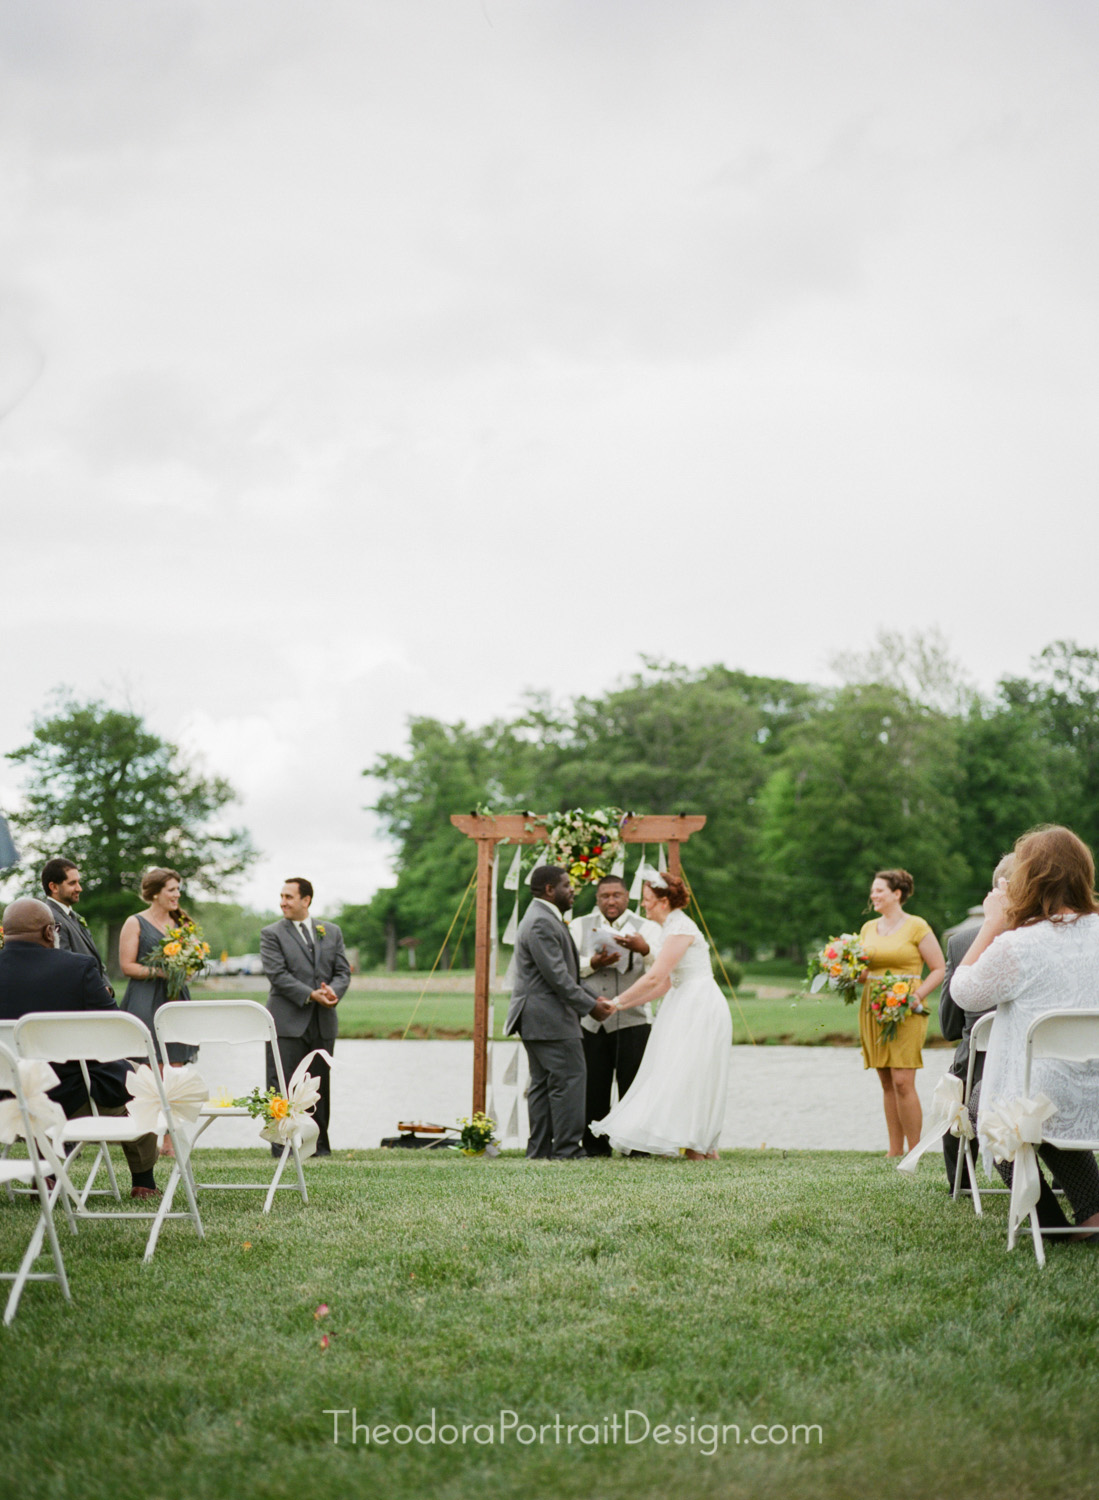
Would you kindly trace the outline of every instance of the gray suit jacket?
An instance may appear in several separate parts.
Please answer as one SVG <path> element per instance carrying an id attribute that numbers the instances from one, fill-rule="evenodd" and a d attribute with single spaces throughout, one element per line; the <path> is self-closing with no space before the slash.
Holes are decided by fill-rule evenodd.
<path id="1" fill-rule="evenodd" d="M 959 1042 L 949 1071 L 964 1080 L 968 1068 L 969 1038 L 974 1023 L 984 1012 L 963 1011 L 950 996 L 950 986 L 955 972 L 972 945 L 982 925 L 980 920 L 964 923 L 948 940 L 946 969 L 940 993 L 939 1015 L 941 1031 L 945 1039 Z M 975 1085 L 980 1077 L 980 1072 L 975 1072 Z"/>
<path id="2" fill-rule="evenodd" d="M 298 1038 L 305 1033 L 314 1012 L 318 1012 L 322 1039 L 334 1040 L 338 1032 L 337 1007 L 319 1005 L 310 999 L 311 992 L 327 982 L 341 999 L 350 983 L 350 971 L 340 928 L 330 921 L 310 919 L 314 940 L 314 952 L 311 958 L 296 925 L 284 918 L 262 930 L 260 948 L 263 968 L 270 985 L 268 1008 L 274 1017 L 277 1034 Z"/>
<path id="3" fill-rule="evenodd" d="M 59 937 L 58 946 L 62 950 L 94 958 L 112 998 L 115 992 L 107 977 L 106 966 L 88 929 L 82 925 L 75 915 L 68 912 L 64 906 L 47 896 L 45 900 L 57 924 Z"/>
<path id="4" fill-rule="evenodd" d="M 575 944 L 565 923 L 541 900 L 534 899 L 519 925 L 516 938 L 514 966 L 515 979 L 504 1034 L 519 1032 L 525 1041 L 579 1038 L 581 1031 L 579 1018 L 593 1010 L 597 997 L 579 982 L 579 960 Z"/>

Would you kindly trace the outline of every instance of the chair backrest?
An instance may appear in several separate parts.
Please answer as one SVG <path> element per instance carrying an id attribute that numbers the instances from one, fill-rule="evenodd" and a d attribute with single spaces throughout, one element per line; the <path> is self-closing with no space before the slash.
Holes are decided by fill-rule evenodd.
<path id="1" fill-rule="evenodd" d="M 995 1012 L 991 1011 L 978 1017 L 971 1030 L 969 1039 L 970 1051 L 974 1053 L 987 1051 L 993 1023 L 995 1019 Z"/>
<path id="2" fill-rule="evenodd" d="M 17 1020 L 0 1019 L 0 1044 L 15 1053 L 15 1031 Z"/>
<path id="3" fill-rule="evenodd" d="M 277 1049 L 277 1036 L 273 1017 L 265 1006 L 246 1000 L 216 1000 L 168 1002 L 159 1007 L 154 1016 L 154 1026 L 162 1045 L 171 1042 L 197 1046 L 205 1042 L 235 1044 L 251 1042 L 269 1043 Z"/>
<path id="4" fill-rule="evenodd" d="M 1024 1082 L 1024 1092 L 1029 1095 L 1032 1060 L 1051 1059 L 1081 1063 L 1099 1059 L 1099 1009 L 1049 1011 L 1032 1021 L 1027 1031 Z"/>
<path id="5" fill-rule="evenodd" d="M 28 1013 L 17 1022 L 15 1033 L 17 1049 L 21 1057 L 43 1059 L 50 1062 L 81 1061 L 114 1061 L 127 1058 L 142 1058 L 157 1070 L 151 1032 L 138 1018 L 121 1010 Z"/>

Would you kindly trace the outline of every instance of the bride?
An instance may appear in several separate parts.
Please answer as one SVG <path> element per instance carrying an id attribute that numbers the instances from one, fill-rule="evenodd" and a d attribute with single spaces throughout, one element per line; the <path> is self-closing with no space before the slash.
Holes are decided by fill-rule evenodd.
<path id="1" fill-rule="evenodd" d="M 614 1002 L 617 1009 L 634 1008 L 666 994 L 636 1076 L 628 1091 L 602 1120 L 590 1124 L 592 1134 L 606 1137 L 615 1149 L 675 1157 L 682 1149 L 690 1159 L 715 1158 L 725 1110 L 732 1030 L 728 1004 L 712 976 L 709 948 L 697 925 L 682 909 L 689 899 L 684 882 L 663 872 L 646 869 L 642 898 L 647 917 L 661 927 L 654 965 Z"/>

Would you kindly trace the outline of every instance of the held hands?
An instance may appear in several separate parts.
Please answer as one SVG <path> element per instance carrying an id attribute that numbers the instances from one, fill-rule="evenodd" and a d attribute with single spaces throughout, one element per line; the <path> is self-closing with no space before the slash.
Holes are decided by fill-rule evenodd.
<path id="1" fill-rule="evenodd" d="M 589 1014 L 594 1021 L 601 1022 L 605 1020 L 617 1011 L 616 1005 L 604 999 L 598 999 Z"/>
<path id="2" fill-rule="evenodd" d="M 339 997 L 326 981 L 317 989 L 311 992 L 310 999 L 316 1003 L 328 1007 L 334 1007 L 339 1003 Z"/>

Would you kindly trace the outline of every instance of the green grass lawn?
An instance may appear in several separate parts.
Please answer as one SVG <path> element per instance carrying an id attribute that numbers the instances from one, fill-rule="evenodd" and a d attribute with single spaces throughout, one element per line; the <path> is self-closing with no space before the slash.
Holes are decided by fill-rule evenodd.
<path id="1" fill-rule="evenodd" d="M 747 985 L 730 1004 L 734 1043 L 747 1043 L 750 1038 L 761 1044 L 858 1045 L 857 1006 L 848 1006 L 835 996 L 812 996 L 793 988 L 781 998 L 760 999 L 754 989 Z M 410 1038 L 472 1038 L 473 995 L 428 992 L 418 1006 L 416 993 L 356 992 L 353 988 L 339 1006 L 340 1034 L 343 1038 L 381 1038 L 402 1037 L 411 1022 Z M 507 1009 L 507 995 L 496 995 L 494 1002 L 494 1035 L 502 1037 Z M 930 1042 L 939 1037 L 936 994 L 931 997 Z M 264 1000 L 265 992 L 252 990 L 237 997 Z M 217 991 L 217 998 L 230 998 L 230 991 Z"/>
<path id="2" fill-rule="evenodd" d="M 694 1497 L 867 1497 L 1083 1497 L 1094 1493 L 1099 1429 L 1097 1254 L 1081 1246 L 1053 1243 L 1043 1272 L 1025 1242 L 1009 1257 L 1004 1240 L 1005 1199 L 990 1199 L 984 1221 L 947 1197 L 940 1163 L 927 1161 L 912 1183 L 875 1156 L 847 1153 L 729 1152 L 718 1165 L 619 1159 L 558 1166 L 430 1153 L 368 1153 L 307 1164 L 310 1207 L 285 1193 L 265 1220 L 258 1194 L 206 1193 L 201 1201 L 208 1239 L 171 1223 L 151 1267 L 141 1266 L 142 1231 L 134 1224 L 89 1225 L 63 1243 L 75 1301 L 67 1308 L 55 1286 L 29 1286 L 14 1327 L 1 1331 L 6 1420 L 0 1428 L 0 1493 L 30 1500 L 220 1500 L 380 1496 L 385 1500 Z M 467 1425 L 464 1445 L 351 1442 L 350 1418 L 324 1414 L 353 1409 L 365 1427 Z M 0 1257 L 11 1266 L 34 1219 L 29 1202 L 0 1203 Z M 603 1441 L 629 1410 L 670 1432 L 667 1443 Z M 502 1411 L 544 1430 L 545 1442 L 499 1441 Z M 263 1158 L 228 1151 L 204 1156 L 214 1172 Z M 729 1429 L 711 1457 L 711 1424 Z"/>

